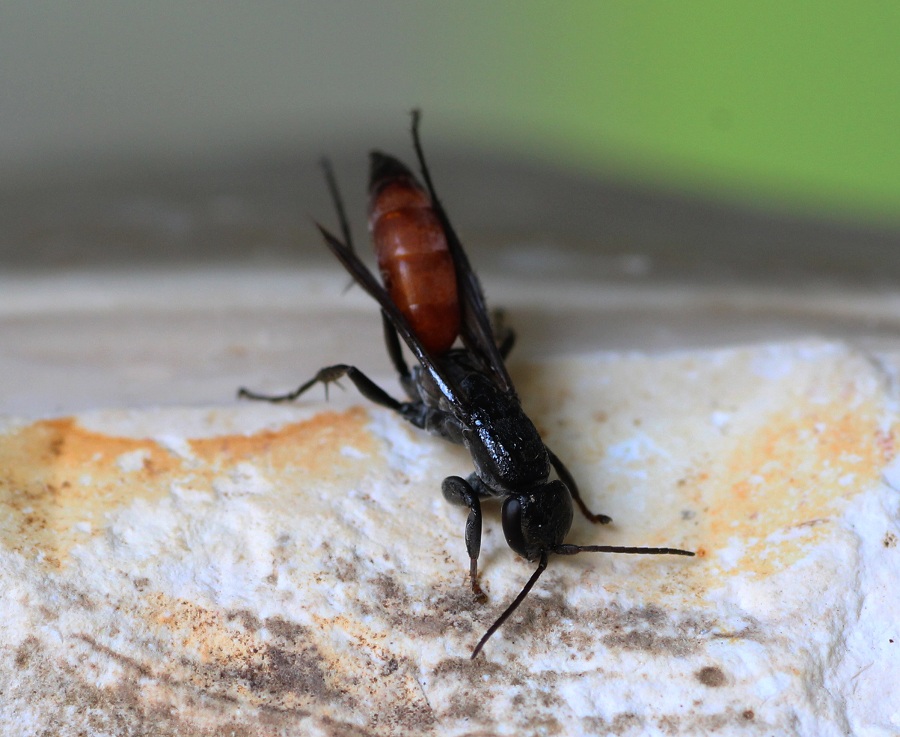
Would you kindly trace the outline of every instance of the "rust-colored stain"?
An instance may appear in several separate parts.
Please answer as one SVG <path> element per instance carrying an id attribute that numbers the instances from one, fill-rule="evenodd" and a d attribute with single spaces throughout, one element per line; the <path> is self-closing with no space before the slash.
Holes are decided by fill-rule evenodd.
<path id="1" fill-rule="evenodd" d="M 149 596 L 146 601 L 148 622 L 155 622 L 163 633 L 162 639 L 180 645 L 181 651 L 192 655 L 200 663 L 224 663 L 248 659 L 254 654 L 253 642 L 236 626 L 230 627 L 224 613 L 205 608 L 187 600 L 170 598 L 157 592 Z"/>
<path id="2" fill-rule="evenodd" d="M 251 461 L 259 467 L 282 471 L 300 467 L 314 476 L 325 475 L 341 462 L 341 447 L 351 446 L 363 453 L 370 454 L 375 450 L 374 440 L 366 427 L 369 416 L 364 408 L 356 406 L 342 413 L 324 412 L 306 421 L 289 424 L 274 430 L 263 430 L 250 435 L 226 435 L 192 440 L 189 445 L 199 461 L 216 470 L 231 467 L 238 463 Z"/>
<path id="3" fill-rule="evenodd" d="M 341 451 L 347 445 L 368 456 L 374 452 L 375 442 L 366 428 L 368 413 L 358 406 L 345 412 L 323 412 L 308 420 L 246 435 L 231 434 L 188 441 L 189 454 L 180 456 L 152 438 L 119 437 L 83 428 L 73 417 L 37 421 L 0 437 L 0 542 L 10 548 L 42 555 L 46 564 L 61 566 L 71 547 L 103 532 L 107 514 L 138 499 L 157 500 L 169 494 L 176 483 L 190 483 L 192 488 L 211 488 L 214 480 L 242 462 L 252 461 L 257 468 L 279 473 L 303 467 L 308 475 L 324 475 L 349 463 Z"/>
<path id="4" fill-rule="evenodd" d="M 723 550 L 734 539 L 742 546 L 740 558 L 725 573 L 750 573 L 768 575 L 785 568 L 804 556 L 810 548 L 833 532 L 833 520 L 846 500 L 865 490 L 878 480 L 884 467 L 894 456 L 893 431 L 881 428 L 883 409 L 875 400 L 855 405 L 837 399 L 827 404 L 803 403 L 792 412 L 785 411 L 772 413 L 756 433 L 743 436 L 723 465 L 721 474 L 713 474 L 697 502 L 707 508 L 707 530 L 702 543 L 707 550 Z"/>
<path id="5" fill-rule="evenodd" d="M 134 615 L 141 635 L 138 643 L 102 632 L 87 632 L 74 635 L 93 659 L 106 662 L 124 673 L 114 692 L 125 692 L 133 703 L 191 702 L 190 724 L 225 719 L 224 733 L 231 733 L 233 715 L 250 708 L 250 720 L 260 717 L 252 711 L 259 708 L 269 724 L 296 733 L 298 719 L 313 718 L 318 723 L 351 718 L 360 713 L 371 715 L 368 734 L 428 733 L 436 720 L 409 659 L 376 642 L 357 642 L 357 647 L 336 649 L 328 634 L 334 630 L 367 632 L 356 620 L 340 616 L 311 627 L 277 616 L 263 617 L 246 610 L 211 609 L 191 601 L 155 593 L 143 597 L 139 609 L 124 616 Z M 208 734 L 207 728 L 174 730 L 186 734 Z M 32 658 L 29 651 L 19 653 L 23 663 Z M 332 734 L 361 734 L 340 728 Z M 239 728 L 236 734 L 252 733 Z"/>
<path id="6" fill-rule="evenodd" d="M 336 663 L 327 661 L 310 629 L 277 616 L 261 619 L 247 611 L 210 609 L 190 601 L 172 598 L 158 593 L 145 597 L 139 610 L 143 648 L 130 643 L 104 644 L 108 638 L 98 634 L 84 634 L 77 637 L 99 656 L 116 664 L 126 672 L 142 676 L 154 682 L 155 696 L 172 699 L 174 691 L 193 696 L 202 694 L 205 700 L 233 705 L 238 703 L 254 707 L 266 707 L 284 715 L 301 708 L 315 707 L 327 713 L 330 704 L 341 705 L 353 700 L 346 696 L 347 686 L 334 688 L 331 681 L 339 681 L 342 675 Z M 132 679 L 123 679 L 122 689 L 131 688 Z M 136 700 L 148 697 L 142 691 Z"/>

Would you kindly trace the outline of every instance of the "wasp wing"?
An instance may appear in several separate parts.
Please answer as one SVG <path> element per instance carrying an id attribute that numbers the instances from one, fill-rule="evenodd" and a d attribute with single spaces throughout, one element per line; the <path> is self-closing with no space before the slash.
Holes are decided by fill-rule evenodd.
<path id="1" fill-rule="evenodd" d="M 500 388 L 509 394 L 515 391 L 496 340 L 481 287 L 476 274 L 472 268 L 463 248 L 440 204 L 435 201 L 435 207 L 442 222 L 452 256 L 454 261 L 462 313 L 461 335 L 467 348 L 478 355 L 493 375 Z"/>
<path id="2" fill-rule="evenodd" d="M 466 407 L 462 401 L 460 393 L 421 344 L 410 326 L 382 286 L 357 255 L 353 249 L 338 239 L 326 229 L 317 223 L 318 228 L 322 234 L 329 248 L 356 282 L 372 297 L 378 302 L 383 312 L 406 343 L 421 365 L 428 373 L 446 399 L 453 405 L 464 411 Z"/>
<path id="3" fill-rule="evenodd" d="M 514 387 L 494 335 L 481 285 L 435 191 L 418 134 L 419 111 L 414 109 L 412 127 L 413 141 L 421 172 L 435 211 L 442 225 L 454 263 L 462 317 L 461 336 L 466 347 L 477 356 L 492 376 L 499 388 L 508 393 L 515 393 Z"/>

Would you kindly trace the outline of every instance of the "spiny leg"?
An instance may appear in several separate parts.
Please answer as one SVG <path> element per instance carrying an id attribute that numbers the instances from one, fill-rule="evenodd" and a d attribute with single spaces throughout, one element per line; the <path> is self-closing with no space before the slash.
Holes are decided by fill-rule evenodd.
<path id="1" fill-rule="evenodd" d="M 555 454 L 548 448 L 549 459 L 558 476 L 568 488 L 572 497 L 582 514 L 589 520 L 594 523 L 607 524 L 612 521 L 609 516 L 602 514 L 596 514 L 590 511 L 581 497 L 581 496 L 574 478 L 565 466 Z"/>
<path id="2" fill-rule="evenodd" d="M 292 392 L 280 395 L 264 395 L 242 388 L 238 392 L 239 397 L 276 403 L 281 402 L 293 401 L 317 383 L 322 383 L 325 387 L 327 399 L 328 384 L 335 383 L 345 376 L 351 380 L 362 395 L 374 403 L 401 413 L 405 405 L 392 397 L 354 366 L 339 364 L 323 368 L 311 379 Z"/>
<path id="3" fill-rule="evenodd" d="M 465 531 L 465 542 L 470 561 L 470 575 L 472 590 L 474 595 L 478 601 L 482 602 L 486 601 L 486 597 L 478 582 L 477 560 L 480 554 L 482 531 L 482 515 L 479 497 L 473 488 L 466 480 L 456 476 L 451 476 L 444 479 L 442 486 L 442 492 L 445 499 L 453 504 L 467 507 L 470 511 L 467 519 Z"/>

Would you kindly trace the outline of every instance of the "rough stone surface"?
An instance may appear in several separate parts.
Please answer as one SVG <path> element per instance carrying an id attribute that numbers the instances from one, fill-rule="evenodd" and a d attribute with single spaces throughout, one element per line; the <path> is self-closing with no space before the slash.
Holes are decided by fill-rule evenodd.
<path id="1" fill-rule="evenodd" d="M 355 406 L 336 410 L 313 399 L 296 407 L 259 406 L 90 413 L 35 421 L 8 421 L 0 442 L 0 579 L 4 626 L 0 635 L 0 723 L 4 734 L 353 735 L 596 734 L 885 735 L 900 732 L 900 704 L 890 693 L 899 680 L 900 464 L 896 459 L 895 379 L 888 356 L 875 360 L 838 343 L 808 342 L 656 356 L 608 354 L 519 366 L 519 391 L 547 441 L 569 465 L 594 508 L 614 516 L 614 525 L 600 528 L 576 518 L 571 541 L 688 547 L 698 551 L 697 559 L 589 555 L 555 560 L 524 606 L 472 662 L 472 645 L 526 580 L 532 568 L 505 547 L 495 508 L 487 512 L 482 568 L 488 604 L 475 603 L 466 585 L 463 510 L 449 507 L 438 492 L 442 476 L 471 469 L 466 453 L 405 425 L 386 411 Z"/>

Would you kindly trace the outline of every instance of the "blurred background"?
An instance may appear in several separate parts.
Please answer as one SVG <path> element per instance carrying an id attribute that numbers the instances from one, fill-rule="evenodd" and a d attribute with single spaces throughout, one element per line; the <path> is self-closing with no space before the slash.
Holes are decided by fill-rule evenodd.
<path id="1" fill-rule="evenodd" d="M 437 4 L 398 0 L 368 2 L 130 3 L 96 0 L 74 3 L 52 1 L 5 3 L 0 11 L 0 170 L 7 186 L 73 165 L 87 170 L 125 161 L 132 165 L 218 160 L 357 139 L 365 147 L 406 124 L 405 112 L 415 104 L 426 110 L 428 136 L 455 145 L 700 196 L 848 220 L 897 225 L 900 220 L 900 54 L 900 4 L 880 2 L 834 3 L 608 2 L 456 1 Z"/>
<path id="2" fill-rule="evenodd" d="M 105 377 L 83 390 L 81 404 L 230 397 L 239 381 L 294 381 L 298 339 L 308 348 L 310 371 L 327 359 L 347 358 L 323 331 L 315 310 L 356 310 L 377 328 L 377 316 L 357 289 L 342 297 L 345 280 L 314 232 L 313 218 L 335 224 L 317 162 L 324 153 L 333 158 L 358 238 L 363 231 L 367 150 L 377 147 L 411 161 L 409 109 L 423 109 L 423 135 L 438 190 L 494 302 L 509 306 L 526 346 L 548 353 L 565 337 L 568 349 L 680 347 L 814 334 L 895 338 L 900 328 L 896 291 L 900 283 L 900 4 L 868 0 L 853 3 L 689 0 L 680 3 L 505 0 L 205 3 L 46 0 L 0 6 L 0 291 L 8 309 L 0 327 L 7 350 L 4 376 L 19 375 L 0 400 L 32 406 L 17 396 L 47 367 L 42 390 L 50 396 L 84 341 L 66 340 L 88 328 L 108 363 L 126 355 L 115 392 Z M 212 267 L 238 270 L 229 280 L 179 281 L 172 274 L 209 274 Z M 40 325 L 51 301 L 60 320 Z M 197 336 L 209 334 L 218 342 L 201 350 Z M 22 275 L 53 276 L 57 281 L 23 281 Z M 85 357 L 85 375 L 93 375 L 95 357 Z M 190 364 L 204 350 L 209 365 Z"/>

